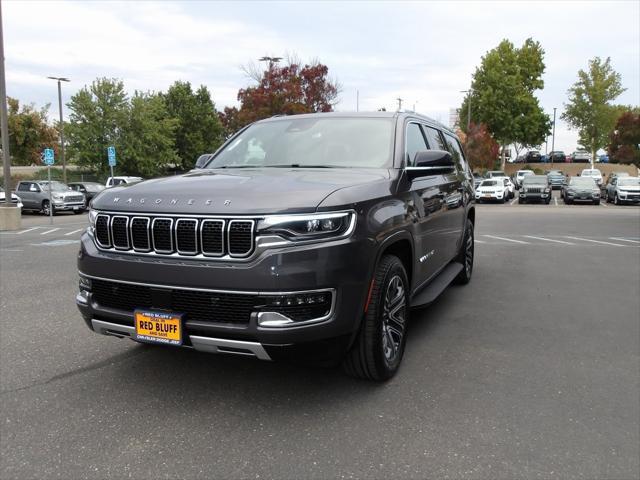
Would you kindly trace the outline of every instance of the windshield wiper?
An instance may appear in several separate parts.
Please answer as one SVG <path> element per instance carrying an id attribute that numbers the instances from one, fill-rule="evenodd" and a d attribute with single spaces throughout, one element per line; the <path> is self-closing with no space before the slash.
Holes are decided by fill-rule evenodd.
<path id="1" fill-rule="evenodd" d="M 214 169 L 218 169 L 237 168 L 261 168 L 264 166 L 258 165 L 223 165 L 225 166 L 213 167 L 211 168 Z"/>

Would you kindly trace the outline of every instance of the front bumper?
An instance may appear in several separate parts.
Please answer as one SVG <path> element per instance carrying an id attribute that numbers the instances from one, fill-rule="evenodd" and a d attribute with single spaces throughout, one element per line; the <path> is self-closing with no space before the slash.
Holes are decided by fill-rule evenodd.
<path id="1" fill-rule="evenodd" d="M 362 317 L 373 267 L 375 250 L 370 240 L 350 238 L 321 244 L 267 250 L 258 257 L 246 262 L 231 262 L 214 259 L 202 260 L 153 256 L 126 255 L 98 250 L 88 233 L 82 235 L 78 263 L 79 273 L 87 277 L 148 287 L 161 294 L 167 290 L 219 292 L 225 294 L 277 295 L 322 290 L 332 292 L 332 308 L 327 316 L 317 321 L 288 323 L 283 325 L 266 327 L 260 324 L 258 311 L 253 311 L 247 322 L 232 323 L 200 320 L 196 315 L 186 315 L 183 321 L 185 346 L 203 350 L 256 355 L 262 347 L 274 359 L 286 347 L 337 340 L 322 350 L 307 349 L 315 355 L 344 353 Z M 93 293 L 86 291 L 77 294 L 76 303 L 88 327 L 97 332 L 112 335 L 134 337 L 134 313 L 130 304 L 123 308 L 101 305 Z M 158 305 L 141 305 L 141 309 L 166 310 L 167 304 L 160 299 Z M 246 342 L 243 348 L 230 346 L 229 342 Z"/>
<path id="2" fill-rule="evenodd" d="M 58 211 L 85 210 L 86 206 L 85 202 L 69 202 L 55 201 L 54 199 L 53 204 L 54 210 Z"/>
<path id="3" fill-rule="evenodd" d="M 550 192 L 546 193 L 538 193 L 524 192 L 520 191 L 519 196 L 520 199 L 535 201 L 546 201 L 550 198 L 551 194 Z"/>
<path id="4" fill-rule="evenodd" d="M 640 203 L 640 193 L 634 193 L 622 192 L 618 191 L 617 193 L 619 201 L 623 202 L 632 203 Z"/>
<path id="5" fill-rule="evenodd" d="M 586 202 L 591 203 L 600 201 L 600 194 L 586 193 L 587 194 L 575 193 L 566 193 L 566 198 L 573 202 Z"/>

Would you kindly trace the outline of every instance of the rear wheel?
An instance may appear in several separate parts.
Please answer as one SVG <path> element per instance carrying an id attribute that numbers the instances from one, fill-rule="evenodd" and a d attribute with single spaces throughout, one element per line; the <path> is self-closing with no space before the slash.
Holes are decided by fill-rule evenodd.
<path id="1" fill-rule="evenodd" d="M 375 274 L 368 304 L 356 341 L 347 355 L 343 363 L 343 368 L 347 374 L 361 378 L 378 381 L 383 381 L 392 377 L 398 370 L 403 356 L 406 340 L 406 329 L 409 311 L 408 298 L 408 282 L 405 268 L 398 257 L 391 255 L 384 255 L 380 261 Z"/>
<path id="2" fill-rule="evenodd" d="M 470 219 L 467 218 L 466 222 L 464 238 L 456 261 L 463 265 L 463 269 L 456 277 L 454 281 L 459 284 L 467 284 L 471 279 L 474 261 L 474 226 Z"/>
<path id="3" fill-rule="evenodd" d="M 50 211 L 50 205 L 49 200 L 44 200 L 42 203 L 42 213 L 47 216 L 49 216 L 51 212 Z"/>
<path id="4" fill-rule="evenodd" d="M 621 202 L 620 201 L 617 193 L 618 192 L 614 193 L 614 204 L 616 205 L 620 205 Z"/>

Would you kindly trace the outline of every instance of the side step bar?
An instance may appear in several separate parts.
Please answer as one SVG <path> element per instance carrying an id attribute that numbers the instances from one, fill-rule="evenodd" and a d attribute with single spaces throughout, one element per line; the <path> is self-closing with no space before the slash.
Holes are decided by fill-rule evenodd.
<path id="1" fill-rule="evenodd" d="M 425 288 L 413 295 L 411 302 L 411 307 L 424 307 L 436 300 L 438 296 L 442 293 L 462 270 L 464 268 L 462 264 L 457 262 L 452 262 L 439 273 L 437 277 L 428 284 Z"/>
<path id="2" fill-rule="evenodd" d="M 212 353 L 220 353 L 249 356 L 254 356 L 261 360 L 272 360 L 261 343 L 256 342 L 242 341 L 190 335 L 189 339 L 195 350 Z M 91 320 L 94 331 L 99 334 L 115 336 L 120 338 L 127 337 L 135 340 L 135 328 L 132 326 L 122 325 L 95 319 Z"/>

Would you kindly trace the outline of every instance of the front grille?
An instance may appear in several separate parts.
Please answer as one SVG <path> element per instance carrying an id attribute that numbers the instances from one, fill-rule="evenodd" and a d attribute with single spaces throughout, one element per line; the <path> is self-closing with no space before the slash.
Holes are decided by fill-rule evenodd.
<path id="1" fill-rule="evenodd" d="M 75 195 L 71 196 L 66 196 L 64 199 L 65 202 L 82 202 L 84 199 L 85 198 L 81 195 Z"/>
<path id="2" fill-rule="evenodd" d="M 331 311 L 332 295 L 327 296 L 322 302 L 302 305 L 265 306 L 265 297 L 252 293 L 213 292 L 170 288 L 162 288 L 129 284 L 92 278 L 92 298 L 99 306 L 132 312 L 140 308 L 168 310 L 185 315 L 187 320 L 216 323 L 244 325 L 249 323 L 252 312 L 265 311 L 279 312 L 296 321 L 303 321 L 323 317 Z"/>
<path id="3" fill-rule="evenodd" d="M 95 230 L 96 243 L 100 248 L 141 253 L 151 252 L 166 255 L 222 257 L 244 258 L 250 256 L 254 249 L 255 239 L 255 220 L 249 219 L 186 218 L 162 216 L 138 216 L 126 214 L 111 214 L 99 213 L 96 219 Z"/>
<path id="4" fill-rule="evenodd" d="M 526 193 L 542 193 L 542 189 L 540 188 L 531 188 L 529 186 L 526 190 Z"/>

